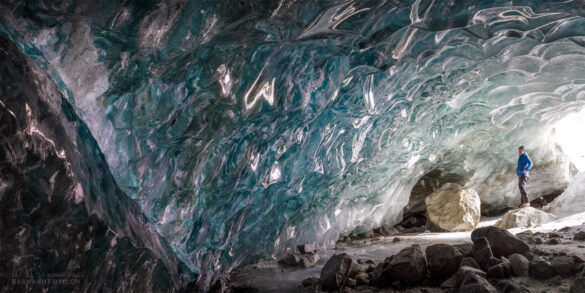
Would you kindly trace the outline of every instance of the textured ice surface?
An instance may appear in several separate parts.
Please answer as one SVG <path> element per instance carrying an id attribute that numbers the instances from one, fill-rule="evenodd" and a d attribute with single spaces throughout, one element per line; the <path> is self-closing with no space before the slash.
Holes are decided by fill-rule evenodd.
<path id="1" fill-rule="evenodd" d="M 514 171 L 517 145 L 524 144 L 537 166 L 550 166 L 551 182 L 530 182 L 531 193 L 543 192 L 553 184 L 564 185 L 570 180 L 569 160 L 555 144 L 551 125 L 569 113 L 581 110 L 585 102 L 585 10 L 579 1 L 139 1 L 3 1 L 0 30 L 20 46 L 21 50 L 53 77 L 94 136 L 119 187 L 139 204 L 146 215 L 193 271 L 203 273 L 202 285 L 240 264 L 278 253 L 298 241 L 317 240 L 327 244 L 340 234 L 398 220 L 412 186 L 426 173 L 437 168 L 470 176 L 466 187 L 475 188 L 486 205 L 515 204 L 517 200 Z"/>
<path id="2" fill-rule="evenodd" d="M 196 278 L 178 259 L 169 243 L 157 233 L 152 224 L 148 222 L 139 206 L 118 188 L 99 149 L 88 128 L 76 115 L 73 108 L 62 96 L 55 84 L 5 37 L 0 37 L 0 165 L 0 292 L 72 292 L 131 291 L 156 292 L 171 291 L 185 286 Z"/>

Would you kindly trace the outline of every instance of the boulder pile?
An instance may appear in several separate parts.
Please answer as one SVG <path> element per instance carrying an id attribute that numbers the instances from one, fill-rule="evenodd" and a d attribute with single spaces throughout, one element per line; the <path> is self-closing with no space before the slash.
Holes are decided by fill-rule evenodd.
<path id="1" fill-rule="evenodd" d="M 415 287 L 425 287 L 421 292 L 476 292 L 532 292 L 527 286 L 517 281 L 515 277 L 529 277 L 543 282 L 583 275 L 585 267 L 585 261 L 576 256 L 564 255 L 550 256 L 537 249 L 532 250 L 526 241 L 534 237 L 529 231 L 515 236 L 501 228 L 492 226 L 475 229 L 471 235 L 472 243 L 455 245 L 443 244 L 433 244 L 424 249 L 418 244 L 407 247 L 396 254 L 388 257 L 376 265 L 372 260 L 354 262 L 351 256 L 344 253 L 332 256 L 327 262 L 322 270 L 319 278 L 312 277 L 303 281 L 303 292 L 312 292 L 319 290 L 327 291 L 350 292 L 360 291 L 364 288 L 375 291 L 379 288 L 391 288 L 391 290 L 411 290 Z M 585 281 L 585 277 L 576 277 L 570 292 L 580 292 Z M 548 233 L 547 238 L 555 239 L 555 233 Z M 365 269 L 362 265 L 368 265 Z"/>

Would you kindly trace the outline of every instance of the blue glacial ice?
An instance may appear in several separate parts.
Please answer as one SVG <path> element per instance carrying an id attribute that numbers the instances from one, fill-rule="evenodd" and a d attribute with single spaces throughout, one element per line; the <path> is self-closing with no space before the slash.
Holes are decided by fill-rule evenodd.
<path id="1" fill-rule="evenodd" d="M 585 104 L 585 7 L 578 1 L 415 1 L 5 1 L 0 4 L 0 34 L 7 37 L 59 88 L 59 92 L 92 134 L 96 151 L 102 153 L 116 188 L 136 202 L 147 221 L 204 288 L 240 265 L 281 254 L 296 243 L 315 240 L 327 245 L 341 235 L 399 221 L 416 180 L 434 169 L 465 175 L 468 187 L 477 189 L 485 207 L 514 205 L 518 199 L 514 171 L 517 147 L 523 143 L 537 165 L 532 173 L 538 183 L 528 186 L 533 197 L 567 186 L 572 177 L 579 155 L 566 153 L 556 139 L 557 124 L 569 114 L 581 112 Z M 88 212 L 102 217 L 107 226 L 111 212 L 117 204 L 105 194 L 95 194 L 100 205 L 87 205 Z M 569 123 L 575 136 L 583 128 Z M 121 235 L 134 235 L 126 229 Z"/>

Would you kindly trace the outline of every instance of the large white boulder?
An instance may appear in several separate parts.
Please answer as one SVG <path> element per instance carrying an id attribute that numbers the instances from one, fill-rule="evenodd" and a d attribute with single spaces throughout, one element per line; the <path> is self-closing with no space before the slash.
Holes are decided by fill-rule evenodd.
<path id="1" fill-rule="evenodd" d="M 547 207 L 546 211 L 562 216 L 585 212 L 585 172 L 581 172 L 576 176 L 574 178 L 565 191 L 550 204 Z"/>
<path id="2" fill-rule="evenodd" d="M 544 224 L 552 221 L 556 220 L 556 216 L 531 207 L 524 207 L 526 208 L 516 209 L 507 212 L 503 217 L 503 218 L 496 223 L 495 226 L 505 229 L 520 227 L 531 227 Z"/>
<path id="3" fill-rule="evenodd" d="M 452 183 L 447 183 L 438 190 L 429 195 L 425 200 L 427 211 L 427 228 L 432 231 L 448 231 L 452 232 L 461 231 L 470 231 L 477 227 L 481 214 L 480 210 L 481 202 L 477 192 L 472 189 L 463 189 L 460 185 Z"/>

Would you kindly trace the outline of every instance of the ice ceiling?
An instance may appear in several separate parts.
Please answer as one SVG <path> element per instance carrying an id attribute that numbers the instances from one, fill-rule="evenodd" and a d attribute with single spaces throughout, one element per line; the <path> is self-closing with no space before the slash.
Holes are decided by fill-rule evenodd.
<path id="1" fill-rule="evenodd" d="M 51 76 L 95 137 L 120 188 L 140 205 L 144 213 L 179 256 L 206 284 L 238 265 L 278 253 L 294 243 L 311 240 L 330 243 L 341 234 L 399 220 L 413 184 L 428 171 L 445 168 L 469 177 L 467 185 L 478 189 L 485 205 L 513 204 L 517 190 L 492 190 L 489 186 L 513 183 L 517 146 L 524 144 L 535 163 L 558 164 L 557 181 L 567 180 L 570 154 L 564 154 L 555 139 L 557 132 L 579 134 L 583 128 L 577 123 L 559 123 L 568 114 L 580 112 L 585 102 L 585 6 L 578 1 L 239 1 L 2 1 L 0 32 L 14 41 L 23 52 Z"/>

